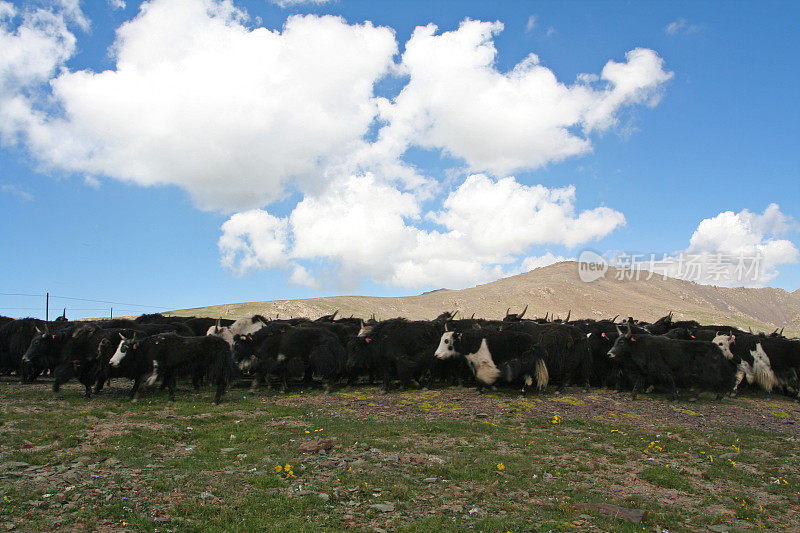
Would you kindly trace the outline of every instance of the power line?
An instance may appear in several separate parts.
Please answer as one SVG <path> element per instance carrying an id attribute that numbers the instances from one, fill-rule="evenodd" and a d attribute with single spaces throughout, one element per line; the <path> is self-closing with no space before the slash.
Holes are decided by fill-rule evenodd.
<path id="1" fill-rule="evenodd" d="M 135 307 L 144 307 L 158 309 L 170 309 L 166 306 L 159 306 L 139 304 L 111 301 L 101 300 L 97 300 L 81 298 L 69 297 L 53 295 L 51 293 L 50 298 L 58 298 L 68 300 L 83 301 L 87 302 L 100 303 L 112 304 L 117 305 L 123 305 Z"/>
<path id="2" fill-rule="evenodd" d="M 90 302 L 91 303 L 100 303 L 118 305 L 123 305 L 132 307 L 136 307 L 158 309 L 171 309 L 167 306 L 160 306 L 122 302 L 92 299 L 62 296 L 50 294 L 50 299 L 57 298 L 66 300 Z M 34 297 L 45 297 L 45 294 L 19 293 L 8 293 L 0 292 L 0 296 L 11 296 Z"/>

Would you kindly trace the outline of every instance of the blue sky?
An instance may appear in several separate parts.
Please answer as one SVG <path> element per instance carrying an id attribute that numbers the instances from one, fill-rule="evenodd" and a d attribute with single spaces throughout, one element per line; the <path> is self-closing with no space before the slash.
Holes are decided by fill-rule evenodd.
<path id="1" fill-rule="evenodd" d="M 795 291 L 800 285 L 798 217 L 800 43 L 794 28 L 800 9 L 795 3 L 611 2 L 336 2 L 279 6 L 265 1 L 153 0 L 141 15 L 139 2 L 0 3 L 0 242 L 6 256 L 0 264 L 0 315 L 43 316 L 43 298 L 10 294 L 51 294 L 112 302 L 118 314 L 256 300 L 300 298 L 335 294 L 408 295 L 440 287 L 467 287 L 559 258 L 574 258 L 584 249 L 654 253 L 761 253 L 771 268 L 757 283 Z M 52 308 L 67 307 L 70 317 L 103 315 L 110 304 L 53 298 Z M 519 66 L 533 52 L 539 60 Z"/>

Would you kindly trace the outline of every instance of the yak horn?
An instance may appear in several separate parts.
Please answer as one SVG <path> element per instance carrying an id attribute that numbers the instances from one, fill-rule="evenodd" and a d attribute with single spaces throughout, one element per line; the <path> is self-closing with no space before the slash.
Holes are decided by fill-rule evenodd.
<path id="1" fill-rule="evenodd" d="M 517 317 L 521 319 L 524 315 L 527 310 L 528 306 L 527 303 L 526 305 L 521 314 Z"/>
<path id="2" fill-rule="evenodd" d="M 571 308 L 568 312 L 568 314 L 564 322 L 568 322 L 570 318 L 571 314 Z"/>
<path id="3" fill-rule="evenodd" d="M 510 306 L 508 309 L 507 307 L 506 316 L 506 317 L 509 316 L 510 310 Z"/>

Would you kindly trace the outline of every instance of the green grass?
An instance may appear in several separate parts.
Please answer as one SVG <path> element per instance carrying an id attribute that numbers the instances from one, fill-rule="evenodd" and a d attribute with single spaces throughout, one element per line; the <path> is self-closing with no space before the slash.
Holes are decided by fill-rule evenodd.
<path id="1" fill-rule="evenodd" d="M 513 416 L 504 414 L 482 418 L 454 417 L 439 411 L 438 399 L 426 391 L 397 394 L 398 403 L 422 407 L 394 416 L 377 416 L 369 405 L 348 403 L 352 389 L 326 396 L 314 391 L 282 398 L 233 390 L 221 406 L 210 405 L 210 391 L 182 392 L 172 404 L 156 393 L 135 404 L 124 399 L 124 389 L 87 401 L 65 394 L 55 399 L 44 385 L 25 387 L 0 382 L 0 449 L 3 460 L 0 467 L 0 522 L 30 530 L 49 531 L 77 523 L 86 528 L 120 528 L 139 531 L 323 531 L 384 529 L 388 531 L 568 531 L 592 526 L 600 530 L 641 531 L 642 526 L 574 507 L 580 503 L 602 502 L 648 510 L 647 530 L 657 525 L 672 531 L 703 529 L 712 523 L 740 528 L 782 529 L 791 518 L 800 489 L 797 440 L 787 435 L 739 428 L 636 427 L 634 419 L 611 423 L 565 416 L 559 424 L 535 402 L 499 394 L 483 397 L 487 405 L 527 407 Z M 336 446 L 324 454 L 301 454 L 299 445 L 315 438 L 334 438 Z M 3 462 L 20 461 L 40 469 L 4 469 Z M 357 396 L 371 397 L 378 391 L 364 387 Z M 559 405 L 578 406 L 585 400 L 571 398 Z M 370 506 L 391 503 L 389 512 Z M 290 464 L 293 476 L 286 476 L 283 466 Z"/>

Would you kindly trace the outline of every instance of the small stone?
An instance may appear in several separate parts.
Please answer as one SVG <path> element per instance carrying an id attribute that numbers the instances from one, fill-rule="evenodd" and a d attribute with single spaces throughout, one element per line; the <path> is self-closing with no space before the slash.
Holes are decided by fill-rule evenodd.
<path id="1" fill-rule="evenodd" d="M 15 530 L 16 526 L 13 522 L 7 522 L 3 524 L 7 531 Z"/>
<path id="2" fill-rule="evenodd" d="M 321 450 L 329 450 L 333 448 L 335 444 L 334 439 L 315 439 L 310 441 L 305 442 L 299 446 L 299 451 L 306 453 L 315 453 Z"/>
<path id="3" fill-rule="evenodd" d="M 221 451 L 221 453 L 229 453 L 235 450 L 235 448 L 223 448 L 219 451 Z"/>
<path id="4" fill-rule="evenodd" d="M 212 499 L 216 497 L 211 493 L 206 491 L 201 493 L 200 493 L 199 497 L 202 499 Z"/>
<path id="5" fill-rule="evenodd" d="M 237 460 L 242 460 L 246 458 L 247 456 L 247 454 L 238 454 L 236 457 Z"/>
<path id="6" fill-rule="evenodd" d="M 425 478 L 423 481 L 427 483 L 434 483 L 438 480 L 437 479 L 436 477 L 428 477 L 430 478 Z"/>
<path id="7" fill-rule="evenodd" d="M 120 464 L 120 460 L 116 459 L 118 458 L 111 457 L 107 459 L 106 458 L 105 465 L 108 466 L 114 466 Z"/>
<path id="8" fill-rule="evenodd" d="M 376 510 L 380 512 L 390 512 L 394 511 L 395 507 L 393 504 L 387 503 L 385 504 L 373 504 L 369 505 L 369 507 Z"/>
<path id="9" fill-rule="evenodd" d="M 729 526 L 721 525 L 710 525 L 712 526 L 708 526 L 708 530 L 712 531 L 716 533 L 728 533 L 729 529 Z"/>
<path id="10" fill-rule="evenodd" d="M 318 493 L 318 497 L 324 501 L 329 501 L 330 499 L 330 495 L 326 493 Z"/>

